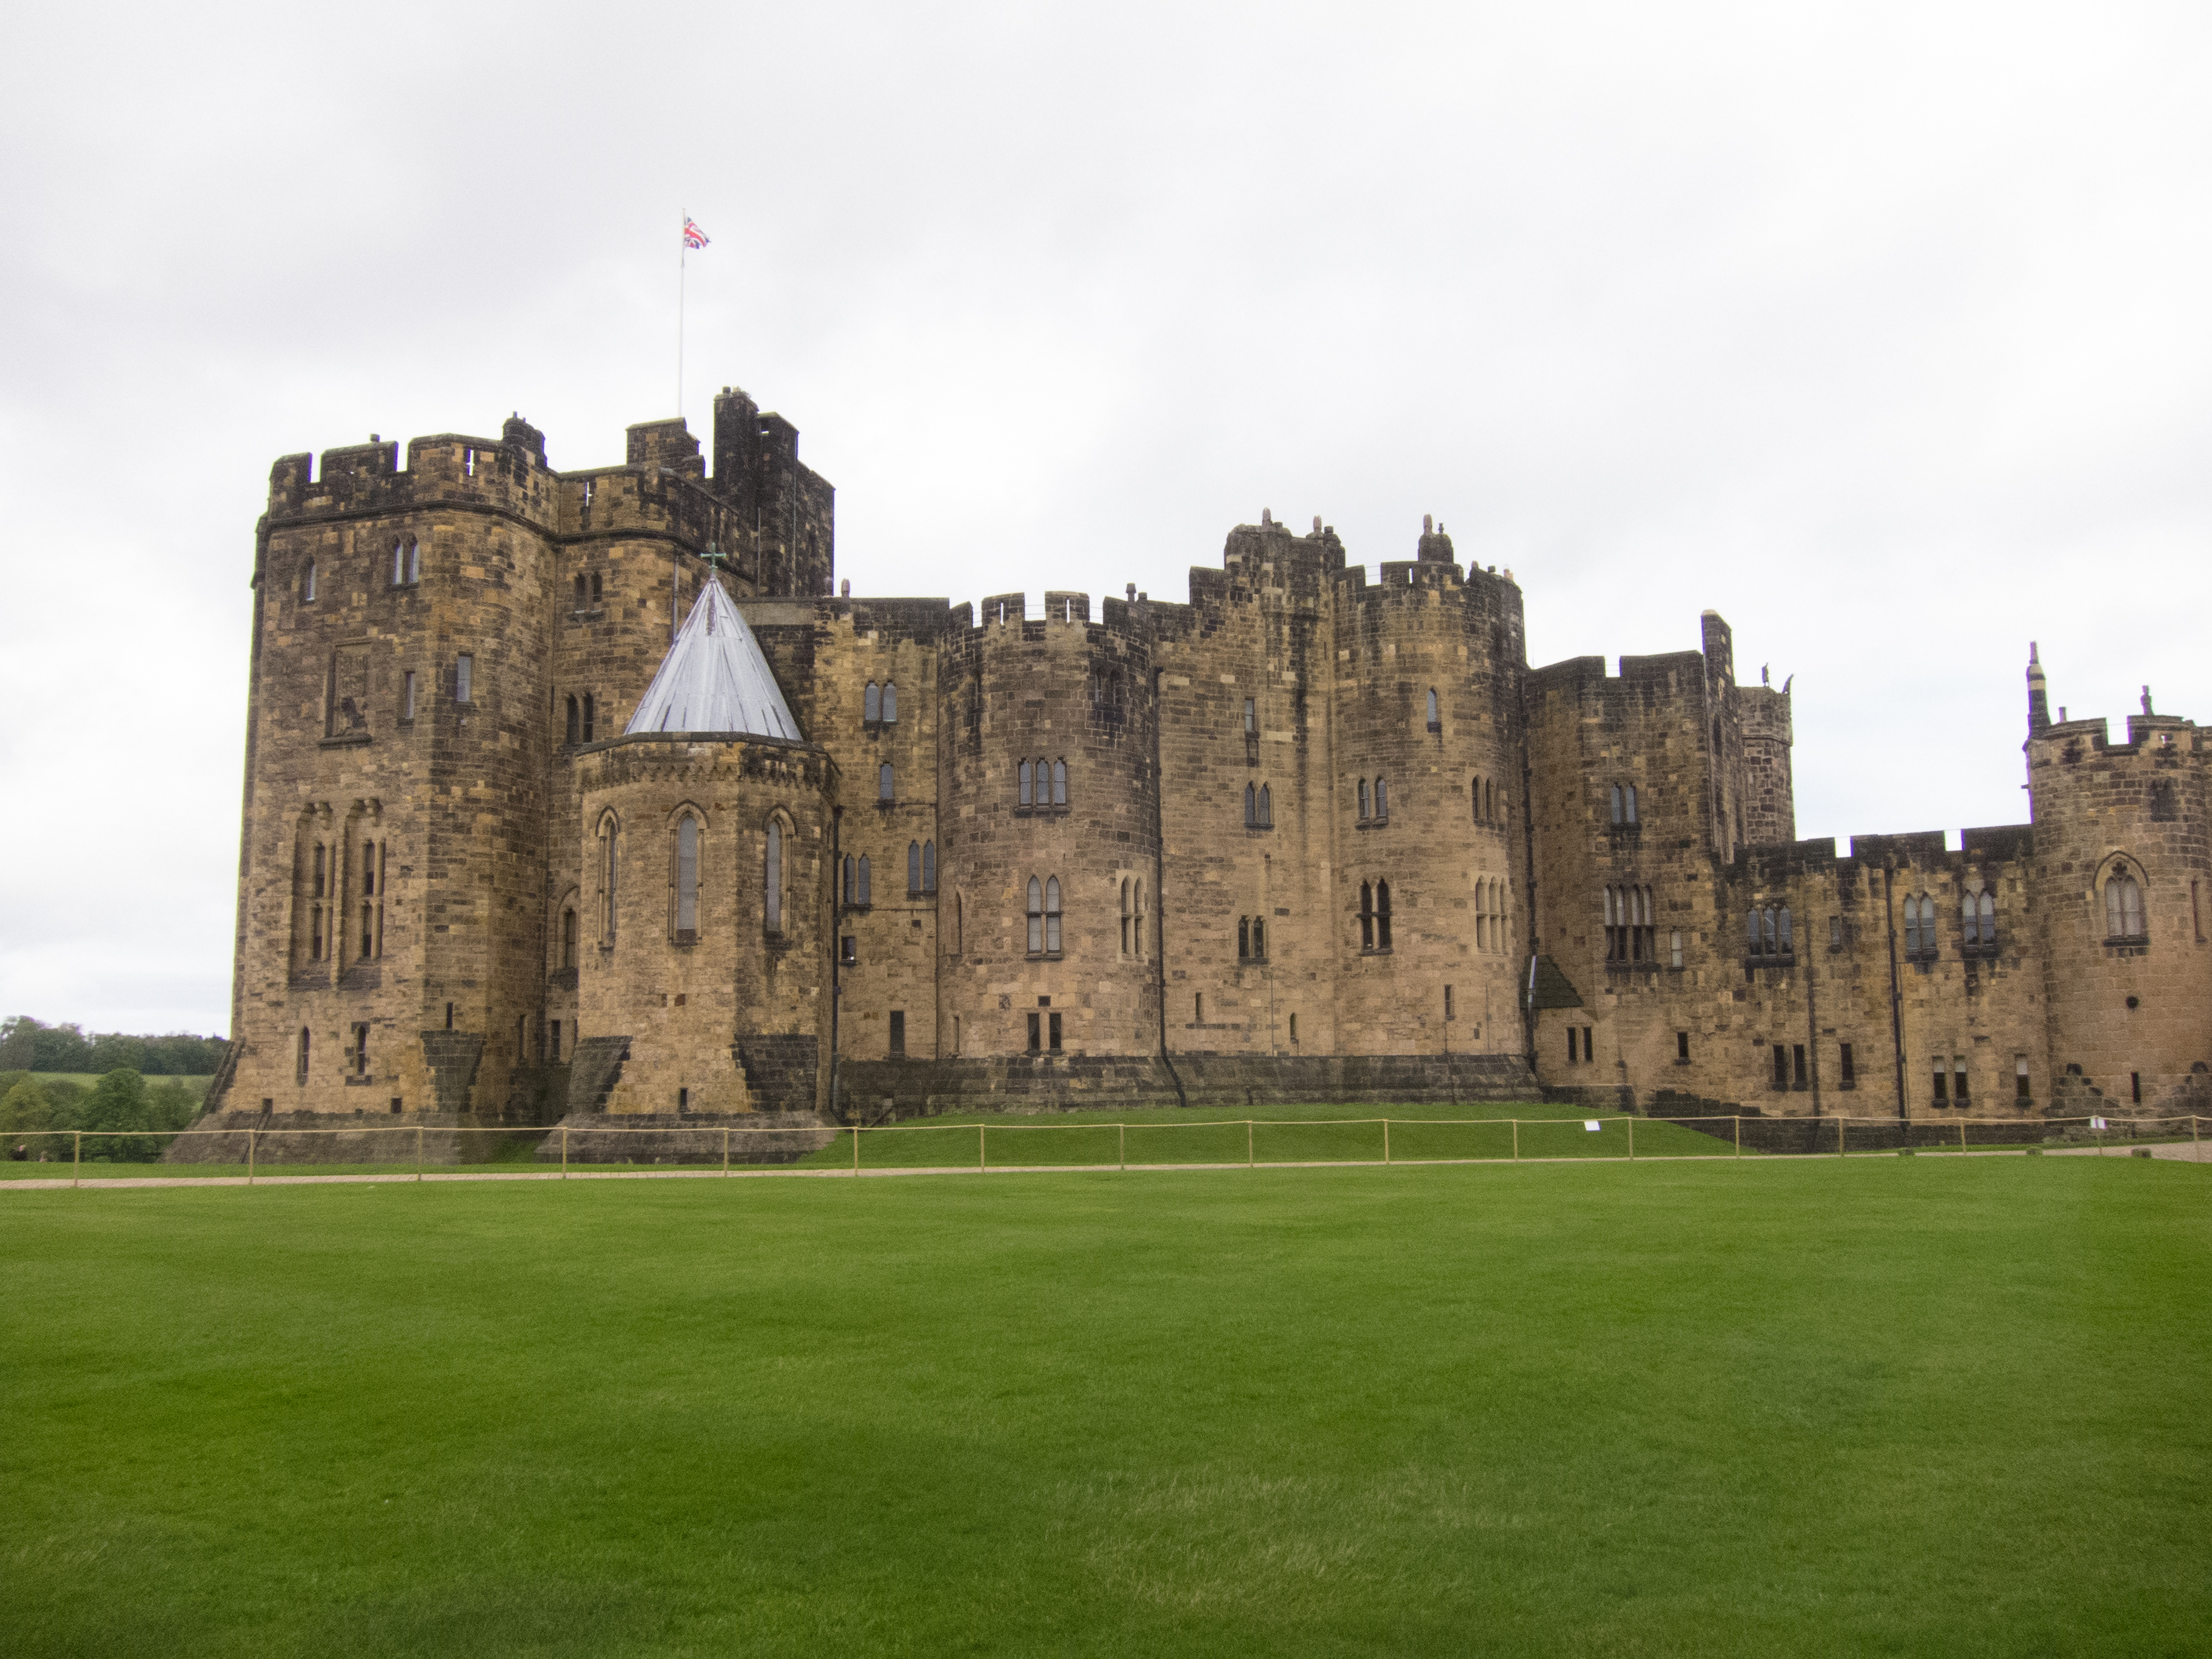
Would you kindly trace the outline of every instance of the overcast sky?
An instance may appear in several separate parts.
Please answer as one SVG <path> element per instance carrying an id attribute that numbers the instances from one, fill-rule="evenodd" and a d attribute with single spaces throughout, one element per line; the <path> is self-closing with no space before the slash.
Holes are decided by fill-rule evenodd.
<path id="1" fill-rule="evenodd" d="M 714 387 L 736 382 L 799 426 L 802 455 L 838 487 L 839 570 L 860 593 L 1185 592 L 1236 521 L 1325 516 L 1367 568 L 1411 556 L 1424 512 L 1444 520 L 1463 560 L 1512 568 L 1525 590 L 1531 660 L 1694 649 L 1704 606 L 1735 624 L 1741 674 L 1795 675 L 1799 835 L 1839 836 L 2019 821 L 2026 653 L 2039 639 L 2055 703 L 2120 720 L 2149 682 L 2161 709 L 2212 720 L 2212 668 L 2196 634 L 2211 524 L 2212 11 L 2203 6 L 1869 5 L 854 6 L 28 8 L 13 16 L 0 198 L 0 486 L 5 486 L 0 1011 L 127 1030 L 227 1028 L 254 526 L 277 454 L 532 418 L 559 468 L 618 462 L 625 424 L 673 410 L 679 214 L 714 238 L 690 263 L 685 412 L 703 433 Z"/>

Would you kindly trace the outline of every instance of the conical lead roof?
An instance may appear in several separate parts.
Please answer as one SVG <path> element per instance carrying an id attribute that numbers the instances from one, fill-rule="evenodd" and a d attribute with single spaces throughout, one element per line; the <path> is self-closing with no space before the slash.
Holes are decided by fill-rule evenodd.
<path id="1" fill-rule="evenodd" d="M 626 732 L 738 732 L 800 741 L 803 738 L 752 634 L 719 583 L 709 579 L 626 728 Z"/>

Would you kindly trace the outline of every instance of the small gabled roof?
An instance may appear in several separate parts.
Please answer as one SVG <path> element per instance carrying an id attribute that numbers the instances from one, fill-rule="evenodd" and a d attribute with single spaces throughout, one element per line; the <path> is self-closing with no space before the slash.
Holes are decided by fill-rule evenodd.
<path id="1" fill-rule="evenodd" d="M 1531 958 L 1528 978 L 1524 994 L 1528 1008 L 1535 1011 L 1584 1007 L 1585 1004 L 1574 986 L 1549 955 L 1540 955 Z"/>
<path id="2" fill-rule="evenodd" d="M 751 631 L 718 582 L 709 579 L 625 730 L 627 733 L 742 733 L 792 740 L 804 739 Z"/>

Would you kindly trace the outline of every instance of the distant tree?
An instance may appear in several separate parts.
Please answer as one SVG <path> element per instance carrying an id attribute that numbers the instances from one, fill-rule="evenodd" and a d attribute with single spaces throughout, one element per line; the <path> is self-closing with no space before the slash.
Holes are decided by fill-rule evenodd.
<path id="1" fill-rule="evenodd" d="M 119 1069 L 131 1069 L 143 1075 L 147 1072 L 147 1039 L 123 1033 L 100 1033 L 90 1036 L 86 1069 L 104 1075 Z"/>
<path id="2" fill-rule="evenodd" d="M 125 1067 L 108 1072 L 92 1089 L 79 1114 L 78 1127 L 88 1134 L 121 1135 L 125 1138 L 88 1140 L 83 1150 L 86 1161 L 150 1162 L 159 1157 L 161 1144 L 147 1132 L 153 1128 L 147 1091 L 143 1078 L 135 1069 Z"/>
<path id="3" fill-rule="evenodd" d="M 40 1022 L 27 1015 L 18 1015 L 0 1022 L 0 1070 L 27 1072 L 35 1069 L 36 1034 L 41 1028 Z"/>
<path id="4" fill-rule="evenodd" d="M 56 1026 L 38 1028 L 34 1034 L 34 1062 L 30 1070 L 52 1073 L 82 1073 L 90 1069 L 90 1048 L 79 1025 L 70 1023 Z"/>
<path id="5" fill-rule="evenodd" d="M 9 1088 L 4 1097 L 0 1097 L 0 1135 L 13 1135 L 53 1127 L 54 1108 L 48 1096 L 37 1080 L 26 1077 Z"/>
<path id="6" fill-rule="evenodd" d="M 150 1127 L 158 1131 L 178 1131 L 187 1127 L 198 1112 L 198 1102 L 191 1091 L 172 1079 L 155 1085 L 147 1090 L 148 1114 Z"/>

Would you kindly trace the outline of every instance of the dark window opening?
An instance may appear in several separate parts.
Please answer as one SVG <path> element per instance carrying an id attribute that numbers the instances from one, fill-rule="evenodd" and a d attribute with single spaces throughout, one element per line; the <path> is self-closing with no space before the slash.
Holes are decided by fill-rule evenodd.
<path id="1" fill-rule="evenodd" d="M 581 738 L 580 708 L 577 696 L 570 696 L 566 700 L 566 742 L 572 745 L 578 744 Z"/>
<path id="2" fill-rule="evenodd" d="M 1448 1023 L 1455 1020 L 1455 1013 L 1453 986 L 1448 983 L 1443 986 L 1443 1018 Z"/>
<path id="3" fill-rule="evenodd" d="M 1376 948 L 1379 951 L 1392 950 L 1391 895 L 1388 881 L 1379 881 L 1376 884 L 1375 915 Z"/>
<path id="4" fill-rule="evenodd" d="M 878 803 L 890 803 L 895 799 L 894 769 L 890 763 L 883 763 L 878 769 Z"/>
<path id="5" fill-rule="evenodd" d="M 592 694 L 586 694 L 582 700 L 582 732 L 583 740 L 587 743 L 594 740 L 595 730 L 595 702 Z"/>
<path id="6" fill-rule="evenodd" d="M 906 1054 L 905 1039 L 905 1016 L 903 1012 L 895 1010 L 889 1012 L 889 1052 L 891 1055 L 902 1057 Z"/>
<path id="7" fill-rule="evenodd" d="M 600 603 L 603 596 L 602 575 L 599 573 L 593 573 L 591 576 L 591 599 L 595 606 Z"/>
<path id="8" fill-rule="evenodd" d="M 2142 1103 L 2142 1095 L 2140 1073 L 2130 1073 L 2131 1097 L 2132 1103 L 2138 1105 Z"/>
<path id="9" fill-rule="evenodd" d="M 1786 1088 L 1788 1084 L 1788 1057 L 1785 1045 L 1775 1044 L 1771 1046 L 1772 1084 L 1776 1089 Z"/>
<path id="10" fill-rule="evenodd" d="M 1839 1044 L 1839 1073 L 1842 1088 L 1855 1089 L 1856 1078 L 1853 1045 L 1848 1042 Z"/>
<path id="11" fill-rule="evenodd" d="M 841 966 L 853 967 L 857 965 L 857 941 L 855 936 L 845 935 L 841 938 Z"/>
<path id="12" fill-rule="evenodd" d="M 1039 1052 L 1042 1048 L 1042 1014 L 1032 1011 L 1027 1014 L 1028 1049 L 1033 1053 Z"/>
<path id="13" fill-rule="evenodd" d="M 1062 1052 L 1062 1014 L 1054 1011 L 1047 1016 L 1048 1024 L 1048 1041 L 1049 1051 L 1054 1053 Z"/>
<path id="14" fill-rule="evenodd" d="M 1255 736 L 1258 732 L 1255 702 L 1255 699 L 1246 698 L 1243 703 L 1244 732 L 1249 736 Z"/>
<path id="15" fill-rule="evenodd" d="M 1969 1104 L 1969 1080 L 1966 1063 L 1964 1056 L 1955 1056 L 1954 1062 L 1953 1089 L 1954 1103 L 1964 1108 Z"/>
<path id="16" fill-rule="evenodd" d="M 1935 1066 L 1932 1072 L 1932 1103 L 1938 1107 L 1948 1104 L 1948 1073 L 1946 1066 L 1939 1060 Z"/>
<path id="17" fill-rule="evenodd" d="M 1808 1080 L 1807 1052 L 1804 1044 L 1793 1045 L 1793 1062 L 1794 1081 L 1796 1085 L 1802 1087 L 1806 1085 Z"/>
<path id="18" fill-rule="evenodd" d="M 1678 1060 L 1687 1060 L 1690 1057 L 1690 1035 L 1686 1030 L 1676 1033 Z"/>
<path id="19" fill-rule="evenodd" d="M 2028 1063 L 2025 1056 L 2016 1060 L 2015 1078 L 2015 1099 L 2025 1103 L 2031 1099 L 2031 1080 Z"/>
<path id="20" fill-rule="evenodd" d="M 1432 688 L 1427 692 L 1427 729 L 1432 732 L 1441 732 L 1440 708 L 1437 691 Z"/>

